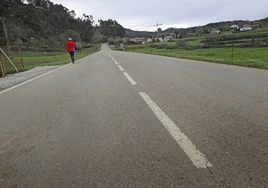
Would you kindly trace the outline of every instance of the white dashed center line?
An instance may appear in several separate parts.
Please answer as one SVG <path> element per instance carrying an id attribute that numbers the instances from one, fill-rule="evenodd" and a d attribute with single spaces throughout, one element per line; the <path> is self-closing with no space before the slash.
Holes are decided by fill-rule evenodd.
<path id="1" fill-rule="evenodd" d="M 118 67 L 121 71 L 125 71 L 124 70 L 119 64 Z"/>
<path id="2" fill-rule="evenodd" d="M 136 83 L 135 81 L 128 73 L 124 72 L 124 70 L 120 64 L 119 66 L 119 64 L 113 57 L 109 52 L 110 57 L 113 59 L 113 60 L 120 70 L 121 71 L 122 71 L 125 76 L 129 81 L 132 85 L 137 85 L 137 81 Z"/>
<path id="3" fill-rule="evenodd" d="M 176 141 L 190 159 L 194 165 L 198 168 L 203 168 L 212 167 L 213 165 L 206 159 L 205 155 L 198 150 L 193 144 L 189 138 L 183 133 L 180 130 L 176 125 L 158 106 L 146 93 L 142 92 L 139 93 L 144 100 L 158 118 Z"/>
<path id="4" fill-rule="evenodd" d="M 136 85 L 138 84 L 134 81 L 135 80 L 131 78 L 128 73 L 125 72 L 123 73 L 132 85 Z"/>

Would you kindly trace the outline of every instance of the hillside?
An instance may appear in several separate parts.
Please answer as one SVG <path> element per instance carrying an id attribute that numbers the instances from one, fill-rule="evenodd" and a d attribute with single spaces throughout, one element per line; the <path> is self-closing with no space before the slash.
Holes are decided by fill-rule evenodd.
<path id="1" fill-rule="evenodd" d="M 209 32 L 212 28 L 217 28 L 222 31 L 228 31 L 231 24 L 235 23 L 240 25 L 247 24 L 251 24 L 251 21 L 242 20 L 211 23 L 203 26 L 187 28 L 170 28 L 160 32 L 136 31 L 129 29 L 124 29 L 117 21 L 111 19 L 94 21 L 94 16 L 85 14 L 81 17 L 77 17 L 75 11 L 69 9 L 60 4 L 55 4 L 47 0 L 1 0 L 0 9 L 0 16 L 5 18 L 5 22 L 8 33 L 8 37 L 13 49 L 17 51 L 18 47 L 24 51 L 62 51 L 67 38 L 72 37 L 77 42 L 79 48 L 86 47 L 88 43 L 94 43 L 107 42 L 109 38 L 114 38 L 116 43 L 118 44 L 122 41 L 121 38 L 143 37 L 148 38 L 154 36 L 163 36 L 175 33 L 180 37 L 201 36 Z M 5 46 L 6 44 L 5 35 L 2 27 L 0 27 L 0 46 Z M 258 23 L 259 27 L 268 26 L 268 17 L 263 19 L 254 21 Z"/>
<path id="2" fill-rule="evenodd" d="M 238 20 L 221 22 L 211 23 L 208 24 L 203 26 L 199 26 L 187 28 L 169 28 L 160 32 L 154 32 L 138 31 L 134 31 L 130 29 L 126 29 L 126 35 L 132 38 L 133 37 L 151 37 L 154 35 L 162 36 L 163 35 L 167 35 L 172 33 L 176 33 L 181 37 L 200 36 L 210 32 L 212 28 L 216 28 L 220 30 L 221 31 L 229 31 L 230 29 L 230 25 L 235 24 L 239 25 L 241 26 L 246 24 L 257 23 L 259 27 L 268 27 L 268 17 L 260 20 L 248 21 L 250 20 Z"/>
<path id="3" fill-rule="evenodd" d="M 5 17 L 5 21 L 9 39 L 13 49 L 20 48 L 24 50 L 47 51 L 63 50 L 67 38 L 72 37 L 76 42 L 80 43 L 79 47 L 83 46 L 88 43 L 107 41 L 109 37 L 125 37 L 125 29 L 116 21 L 111 19 L 107 20 L 98 20 L 98 24 L 95 23 L 92 15 L 83 14 L 83 17 L 77 17 L 75 11 L 69 9 L 60 4 L 55 4 L 48 0 L 1 0 L 0 9 L 0 16 Z M 5 35 L 2 26 L 0 28 L 0 45 L 5 45 Z"/>
<path id="4" fill-rule="evenodd" d="M 145 38 L 151 37 L 156 34 L 156 32 L 140 31 L 136 31 L 129 29 L 125 28 L 126 33 L 126 37 L 132 38 L 137 37 L 147 37 Z"/>

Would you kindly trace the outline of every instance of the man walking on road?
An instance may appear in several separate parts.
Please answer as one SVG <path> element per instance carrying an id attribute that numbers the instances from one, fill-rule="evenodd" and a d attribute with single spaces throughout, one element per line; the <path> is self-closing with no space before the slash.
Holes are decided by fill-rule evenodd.
<path id="1" fill-rule="evenodd" d="M 66 51 L 70 53 L 72 63 L 74 64 L 75 58 L 76 45 L 74 41 L 73 42 L 72 38 L 69 38 L 67 43 L 66 44 Z"/>

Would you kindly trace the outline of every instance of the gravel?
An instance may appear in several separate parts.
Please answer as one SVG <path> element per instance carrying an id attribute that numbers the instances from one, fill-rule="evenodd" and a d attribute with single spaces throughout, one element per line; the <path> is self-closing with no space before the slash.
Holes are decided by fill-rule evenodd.
<path id="1" fill-rule="evenodd" d="M 15 85 L 23 82 L 40 75 L 52 70 L 59 67 L 60 66 L 38 66 L 40 67 L 36 67 L 28 71 L 12 74 L 6 75 L 6 77 L 2 78 L 0 78 L 0 91 L 6 89 Z"/>

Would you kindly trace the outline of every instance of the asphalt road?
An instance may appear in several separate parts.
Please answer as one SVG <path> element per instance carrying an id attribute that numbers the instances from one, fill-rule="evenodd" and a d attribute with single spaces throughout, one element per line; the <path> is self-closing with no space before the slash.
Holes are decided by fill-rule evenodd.
<path id="1" fill-rule="evenodd" d="M 45 75 L 14 88 L 0 92 L 0 187 L 55 187 L 59 188 L 76 187 L 158 187 L 207 188 L 233 187 L 243 188 L 268 187 L 268 71 L 261 70 L 156 56 L 113 51 L 103 44 L 101 51 L 78 61 L 74 64 L 69 64 Z"/>

